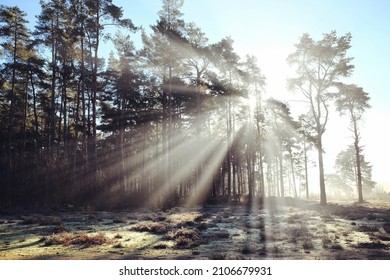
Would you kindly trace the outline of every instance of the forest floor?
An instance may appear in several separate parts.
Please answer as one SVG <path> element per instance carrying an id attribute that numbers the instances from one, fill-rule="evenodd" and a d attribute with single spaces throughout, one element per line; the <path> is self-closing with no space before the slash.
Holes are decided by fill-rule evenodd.
<path id="1" fill-rule="evenodd" d="M 251 207 L 240 205 L 208 205 L 196 208 L 184 208 L 178 207 L 163 211 L 142 210 L 113 212 L 95 211 L 61 211 L 27 212 L 4 210 L 0 211 L 0 259 L 135 259 L 390 259 L 390 202 L 369 202 L 362 204 L 331 203 L 326 206 L 320 206 L 318 202 L 289 199 L 267 199 L 263 206 Z"/>

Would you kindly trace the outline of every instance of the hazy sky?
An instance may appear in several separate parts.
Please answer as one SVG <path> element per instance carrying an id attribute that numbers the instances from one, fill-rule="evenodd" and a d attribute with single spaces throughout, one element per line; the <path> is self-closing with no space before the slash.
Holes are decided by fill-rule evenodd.
<path id="1" fill-rule="evenodd" d="M 321 39 L 322 34 L 335 29 L 340 36 L 350 31 L 352 35 L 351 50 L 347 53 L 354 58 L 355 71 L 351 78 L 346 79 L 345 83 L 356 83 L 370 93 L 372 108 L 366 113 L 365 122 L 361 132 L 362 142 L 365 146 L 366 157 L 373 165 L 374 180 L 379 182 L 384 181 L 390 183 L 390 172 L 388 168 L 388 159 L 390 155 L 388 146 L 390 117 L 390 79 L 389 75 L 390 57 L 390 1 L 378 0 L 331 0 L 326 1 L 293 0 L 186 0 L 182 9 L 186 23 L 192 21 L 202 28 L 212 44 L 227 36 L 231 36 L 235 42 L 234 47 L 243 58 L 248 54 L 257 56 L 261 68 L 267 79 L 267 95 L 288 100 L 300 97 L 285 91 L 286 78 L 293 74 L 285 62 L 287 55 L 293 51 L 299 37 L 306 31 L 316 40 Z M 158 12 L 161 8 L 161 0 L 131 0 L 123 1 L 113 0 L 114 3 L 124 8 L 125 16 L 131 18 L 136 25 L 143 25 L 148 32 L 148 27 L 156 22 Z M 352 144 L 352 139 L 344 133 L 347 120 L 338 119 L 338 113 L 332 112 L 332 117 L 325 135 L 325 159 L 328 165 L 325 171 L 330 173 L 336 154 L 348 144 Z M 18 6 L 29 14 L 28 20 L 34 21 L 34 14 L 40 11 L 39 0 L 20 1 L 0 0 L 1 4 Z M 294 112 L 295 104 L 291 101 L 290 106 Z"/>

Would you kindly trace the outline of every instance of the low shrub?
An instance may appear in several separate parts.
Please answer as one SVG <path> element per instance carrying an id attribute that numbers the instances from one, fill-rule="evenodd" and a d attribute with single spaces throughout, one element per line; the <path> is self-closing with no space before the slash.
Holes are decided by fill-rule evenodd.
<path id="1" fill-rule="evenodd" d="M 130 228 L 134 231 L 145 232 L 149 232 L 159 234 L 164 234 L 168 232 L 170 228 L 169 227 L 166 223 L 149 221 L 145 221 L 137 224 Z"/>
<path id="2" fill-rule="evenodd" d="M 67 246 L 72 245 L 80 246 L 81 248 L 85 248 L 93 246 L 97 246 L 105 244 L 110 244 L 112 240 L 105 236 L 107 235 L 101 233 L 93 235 L 85 234 L 78 234 L 72 233 L 65 232 L 57 234 L 53 234 L 46 239 L 44 246 L 63 245 Z"/>
<path id="3" fill-rule="evenodd" d="M 183 228 L 177 230 L 173 232 L 172 231 L 167 233 L 165 237 L 166 239 L 170 240 L 174 240 L 176 243 L 177 247 L 182 248 L 189 248 L 196 247 L 203 243 L 204 243 L 204 239 L 202 238 L 201 234 L 198 229 L 187 229 Z"/>

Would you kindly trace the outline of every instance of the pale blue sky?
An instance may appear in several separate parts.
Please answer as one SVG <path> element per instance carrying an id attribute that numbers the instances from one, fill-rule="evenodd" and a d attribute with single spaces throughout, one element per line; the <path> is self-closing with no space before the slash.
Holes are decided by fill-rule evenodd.
<path id="1" fill-rule="evenodd" d="M 388 172 L 388 159 L 390 155 L 388 141 L 390 134 L 387 127 L 390 122 L 390 79 L 388 74 L 390 65 L 390 1 L 382 0 L 331 0 L 325 1 L 293 0 L 186 0 L 183 7 L 184 20 L 188 22 L 193 21 L 205 32 L 211 43 L 216 42 L 226 36 L 231 36 L 235 41 L 234 45 L 237 52 L 243 57 L 247 54 L 252 54 L 258 57 L 259 63 L 267 79 L 267 95 L 290 99 L 285 90 L 286 77 L 292 74 L 285 62 L 286 57 L 293 49 L 302 33 L 307 32 L 316 40 L 320 39 L 322 34 L 335 29 L 340 36 L 350 31 L 352 35 L 352 47 L 348 54 L 354 58 L 355 70 L 353 76 L 344 82 L 356 83 L 370 93 L 372 109 L 366 114 L 366 121 L 361 133 L 368 160 L 374 165 L 374 180 L 390 182 L 390 172 Z M 131 18 L 136 25 L 143 25 L 148 31 L 148 26 L 156 22 L 158 12 L 161 8 L 161 0 L 129 0 L 125 1 L 113 0 L 114 3 L 124 8 L 125 16 Z M 340 131 L 345 131 L 345 123 L 334 113 L 326 134 L 325 155 L 329 162 L 328 166 L 332 165 L 335 155 L 352 140 L 346 135 L 341 135 Z M 0 4 L 9 5 L 17 5 L 29 14 L 29 21 L 35 20 L 33 14 L 39 12 L 39 0 L 18 1 L 0 0 Z"/>

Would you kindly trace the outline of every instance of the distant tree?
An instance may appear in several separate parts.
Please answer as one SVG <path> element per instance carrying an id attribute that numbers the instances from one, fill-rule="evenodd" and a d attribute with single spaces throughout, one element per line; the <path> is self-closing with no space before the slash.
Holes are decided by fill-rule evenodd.
<path id="1" fill-rule="evenodd" d="M 294 144 L 297 124 L 292 118 L 289 106 L 284 102 L 271 98 L 267 100 L 266 105 L 267 120 L 269 124 L 268 139 L 268 144 L 271 148 L 273 156 L 277 157 L 279 172 L 278 177 L 281 197 L 285 196 L 284 174 L 286 172 L 284 164 L 285 158 L 287 158 L 292 171 L 291 173 L 293 177 L 293 195 L 297 196 L 294 171 L 294 165 L 292 152 Z"/>
<path id="2" fill-rule="evenodd" d="M 296 46 L 296 51 L 288 56 L 287 61 L 296 68 L 297 77 L 288 80 L 289 89 L 294 90 L 299 90 L 306 100 L 309 108 L 310 119 L 308 119 L 315 132 L 315 145 L 318 151 L 318 156 L 320 187 L 320 202 L 323 206 L 327 204 L 325 184 L 324 176 L 323 149 L 322 137 L 325 131 L 328 120 L 329 112 L 329 102 L 332 90 L 340 78 L 349 76 L 352 72 L 354 66 L 350 64 L 352 58 L 347 56 L 347 52 L 350 47 L 351 36 L 348 32 L 345 36 L 337 36 L 336 31 L 331 32 L 323 35 L 322 40 L 314 41 L 307 32 L 301 37 L 299 42 Z"/>
<path id="3" fill-rule="evenodd" d="M 352 189 L 352 186 L 357 184 L 358 176 L 357 177 L 358 170 L 356 160 L 355 148 L 353 144 L 346 149 L 340 152 L 337 156 L 335 163 L 335 167 L 336 173 L 341 179 L 342 183 Z M 376 184 L 372 179 L 372 165 L 366 161 L 364 155 L 360 152 L 360 160 L 359 164 L 360 168 L 362 183 L 362 192 L 370 193 Z"/>
<path id="4" fill-rule="evenodd" d="M 351 130 L 353 134 L 355 154 L 356 174 L 356 178 L 358 193 L 358 202 L 361 203 L 363 202 L 363 193 L 361 164 L 362 164 L 361 158 L 362 148 L 360 145 L 360 140 L 359 123 L 365 110 L 370 108 L 369 102 L 369 98 L 368 93 L 364 92 L 362 88 L 357 86 L 353 84 L 352 85 L 338 84 L 339 92 L 336 97 L 336 107 L 341 115 L 346 115 L 350 118 Z"/>
<path id="5" fill-rule="evenodd" d="M 332 191 L 335 198 L 340 199 L 344 197 L 348 199 L 350 199 L 353 193 L 353 189 L 350 185 L 346 183 L 344 179 L 339 173 L 336 174 L 326 174 L 325 177 L 327 184 Z"/>
<path id="6" fill-rule="evenodd" d="M 309 199 L 309 189 L 308 168 L 309 161 L 308 156 L 308 151 L 310 151 L 313 147 L 314 142 L 315 144 L 315 140 L 312 135 L 313 134 L 312 127 L 308 123 L 306 119 L 308 117 L 304 114 L 299 116 L 299 119 L 298 138 L 301 145 L 302 154 L 304 167 L 303 166 L 304 172 L 304 185 L 306 194 L 306 198 Z"/>

